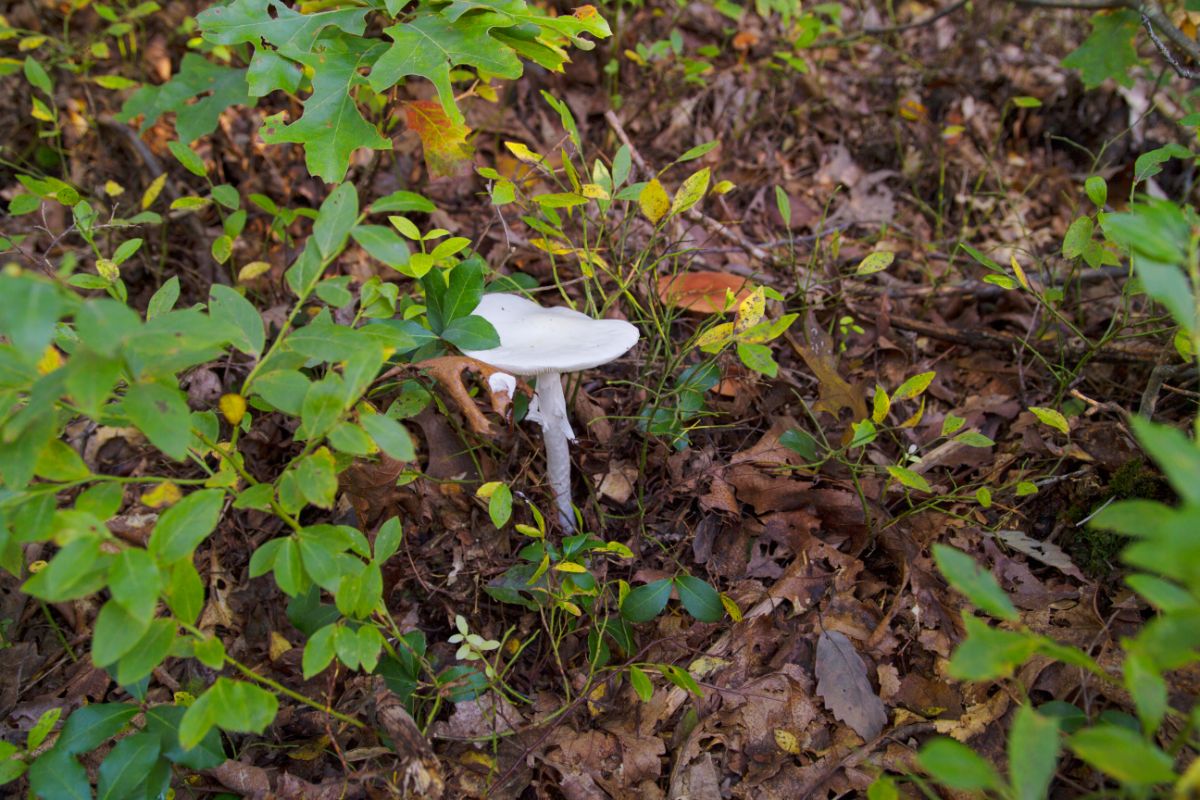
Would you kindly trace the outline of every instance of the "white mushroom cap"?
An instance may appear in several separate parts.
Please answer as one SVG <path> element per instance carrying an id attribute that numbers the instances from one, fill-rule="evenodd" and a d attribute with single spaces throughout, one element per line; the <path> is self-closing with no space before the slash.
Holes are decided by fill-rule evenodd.
<path id="1" fill-rule="evenodd" d="M 551 373 L 567 373 L 591 368 L 613 361 L 635 345 L 640 335 L 635 325 L 619 320 L 597 319 L 564 307 L 543 307 L 519 295 L 500 293 L 486 294 L 472 313 L 489 321 L 497 331 L 501 344 L 494 349 L 463 351 L 465 355 L 515 375 L 528 376 Z"/>

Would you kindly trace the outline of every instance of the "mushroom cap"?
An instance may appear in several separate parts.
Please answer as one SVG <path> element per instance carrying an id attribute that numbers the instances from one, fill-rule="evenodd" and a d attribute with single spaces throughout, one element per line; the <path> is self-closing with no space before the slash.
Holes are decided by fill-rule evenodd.
<path id="1" fill-rule="evenodd" d="M 564 307 L 545 307 L 518 295 L 502 293 L 486 294 L 472 313 L 489 321 L 497 331 L 501 344 L 494 349 L 463 351 L 465 355 L 515 375 L 530 376 L 549 373 L 563 373 L 592 368 L 615 360 L 635 345 L 641 334 L 634 325 L 620 320 L 596 319 Z"/>

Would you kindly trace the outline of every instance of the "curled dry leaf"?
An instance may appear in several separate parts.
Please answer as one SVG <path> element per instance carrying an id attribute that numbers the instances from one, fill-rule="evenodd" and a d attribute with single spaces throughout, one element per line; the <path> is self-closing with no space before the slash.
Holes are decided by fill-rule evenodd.
<path id="1" fill-rule="evenodd" d="M 872 740 L 880 734 L 887 720 L 885 705 L 875 693 L 868 679 L 866 665 L 847 636 L 837 631 L 822 631 L 818 640 L 815 660 L 816 692 L 835 717 L 847 724 L 866 741 Z"/>
<path id="2" fill-rule="evenodd" d="M 714 314 L 735 308 L 752 293 L 752 288 L 744 277 L 722 272 L 689 272 L 660 277 L 657 286 L 657 292 L 660 299 L 667 306 L 703 314 Z M 733 293 L 734 301 L 726 306 L 727 291 Z"/>
<path id="3" fill-rule="evenodd" d="M 492 408 L 497 413 L 504 416 L 512 399 L 507 388 L 502 388 L 505 381 L 492 382 L 493 376 L 506 375 L 502 371 L 474 359 L 463 356 L 448 356 L 424 360 L 417 364 L 443 387 L 459 407 L 472 431 L 481 435 L 491 435 L 490 423 L 476 405 L 463 382 L 462 374 L 466 369 L 481 374 L 488 382 Z M 532 389 L 517 380 L 523 391 L 532 396 Z"/>

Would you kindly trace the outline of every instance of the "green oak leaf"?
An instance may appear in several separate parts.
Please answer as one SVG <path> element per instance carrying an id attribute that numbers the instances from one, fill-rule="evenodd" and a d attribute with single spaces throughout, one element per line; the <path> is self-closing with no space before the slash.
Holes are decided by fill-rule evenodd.
<path id="1" fill-rule="evenodd" d="M 180 69 L 168 82 L 159 86 L 143 86 L 124 103 L 116 119 L 122 122 L 128 122 L 138 115 L 143 115 L 142 130 L 154 124 L 165 112 L 176 112 L 176 131 L 183 142 L 191 142 L 215 130 L 220 114 L 230 106 L 248 103 L 250 99 L 247 83 L 247 70 L 219 66 L 194 53 L 186 53 L 183 57 Z"/>
<path id="2" fill-rule="evenodd" d="M 364 119 L 355 102 L 352 90 L 365 82 L 358 70 L 374 62 L 387 45 L 346 37 L 328 37 L 321 40 L 312 53 L 288 52 L 289 56 L 314 70 L 312 94 L 305 101 L 302 117 L 291 124 L 282 125 L 282 114 L 265 119 L 261 132 L 264 141 L 272 144 L 289 142 L 303 145 L 309 172 L 329 182 L 341 181 L 347 171 L 351 154 L 356 148 L 389 149 L 392 141 L 380 134 L 376 127 Z"/>
<path id="3" fill-rule="evenodd" d="M 516 23 L 511 16 L 489 12 L 462 16 L 454 21 L 439 13 L 418 17 L 412 22 L 395 25 L 383 31 L 395 41 L 385 54 L 377 60 L 368 78 L 371 86 L 376 92 L 383 92 L 407 76 L 420 76 L 432 82 L 447 113 L 453 122 L 461 124 L 464 120 L 455 102 L 450 76 L 451 67 L 468 65 L 500 78 L 515 79 L 522 75 L 522 65 L 515 51 L 489 34 L 493 29 L 511 27 Z"/>
<path id="4" fill-rule="evenodd" d="M 216 44 L 229 45 L 265 41 L 283 51 L 298 52 L 311 52 L 322 32 L 328 27 L 333 26 L 355 36 L 361 36 L 365 29 L 366 8 L 340 8 L 303 14 L 276 0 L 235 0 L 228 5 L 209 8 L 198 15 L 197 19 L 205 39 Z"/>
<path id="5" fill-rule="evenodd" d="M 1129 71 L 1139 63 L 1134 39 L 1140 26 L 1139 14 L 1132 10 L 1125 9 L 1107 13 L 1096 14 L 1091 18 L 1092 32 L 1078 48 L 1066 56 L 1061 62 L 1064 67 L 1078 69 L 1087 89 L 1092 89 L 1110 77 L 1126 88 L 1133 85 L 1133 78 Z"/>
<path id="6" fill-rule="evenodd" d="M 589 34 L 598 38 L 611 37 L 611 29 L 593 6 L 584 6 L 575 10 L 574 14 L 553 17 L 535 7 L 531 7 L 525 0 L 456 0 L 442 10 L 442 14 L 453 21 L 470 11 L 478 9 L 493 11 L 511 18 L 513 26 L 535 26 L 539 29 L 537 37 L 546 40 L 560 38 L 568 41 L 580 50 L 592 50 L 596 44 L 582 35 Z"/>
<path id="7" fill-rule="evenodd" d="M 300 65 L 293 61 L 283 57 L 273 51 L 265 49 L 257 49 L 252 58 L 247 76 L 250 94 L 256 97 L 262 97 L 277 89 L 295 94 L 300 84 L 302 72 Z"/>

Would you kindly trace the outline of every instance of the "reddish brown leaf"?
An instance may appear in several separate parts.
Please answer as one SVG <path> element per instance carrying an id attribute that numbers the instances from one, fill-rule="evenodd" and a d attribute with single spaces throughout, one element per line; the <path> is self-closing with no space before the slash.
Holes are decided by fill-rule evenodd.
<path id="1" fill-rule="evenodd" d="M 467 142 L 467 138 L 471 131 L 465 124 L 455 123 L 449 118 L 439 102 L 424 100 L 404 103 L 407 126 L 421 137 L 428 171 L 434 176 L 449 176 L 457 174 L 462 166 L 470 160 L 473 150 Z"/>
<path id="2" fill-rule="evenodd" d="M 658 296 L 663 303 L 669 306 L 703 314 L 719 313 L 726 310 L 726 290 L 733 292 L 735 299 L 730 308 L 734 308 L 753 291 L 744 277 L 721 272 L 690 272 L 660 277 L 657 287 Z"/>

